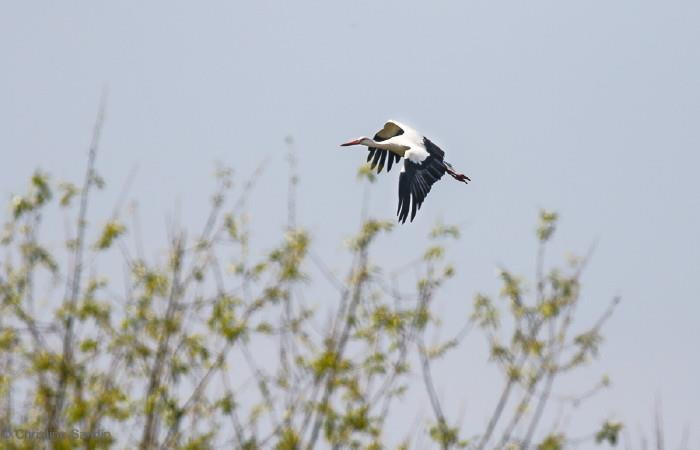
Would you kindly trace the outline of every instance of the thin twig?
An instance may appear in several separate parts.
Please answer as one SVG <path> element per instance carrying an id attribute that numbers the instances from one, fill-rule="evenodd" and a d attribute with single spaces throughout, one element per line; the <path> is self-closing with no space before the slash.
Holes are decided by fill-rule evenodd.
<path id="1" fill-rule="evenodd" d="M 58 428 L 65 398 L 68 380 L 73 360 L 74 309 L 80 293 L 83 262 L 88 202 L 90 189 L 95 183 L 95 166 L 105 114 L 107 97 L 104 90 L 101 100 L 96 120 L 94 126 L 88 154 L 88 159 L 80 201 L 77 223 L 77 234 L 73 259 L 72 274 L 66 290 L 66 294 L 63 302 L 69 312 L 64 322 L 65 334 L 64 333 L 62 356 L 58 384 L 52 409 L 48 419 L 48 430 L 54 430 Z"/>

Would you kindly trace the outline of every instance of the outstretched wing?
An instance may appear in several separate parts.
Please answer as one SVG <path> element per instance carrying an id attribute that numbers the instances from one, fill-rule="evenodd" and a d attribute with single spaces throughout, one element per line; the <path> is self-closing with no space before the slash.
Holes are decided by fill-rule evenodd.
<path id="1" fill-rule="evenodd" d="M 404 158 L 404 165 L 399 178 L 399 200 L 397 212 L 399 222 L 405 223 L 411 209 L 411 223 L 420 208 L 427 195 L 430 191 L 433 184 L 439 180 L 446 173 L 446 168 L 442 160 L 442 154 L 435 154 L 429 149 L 429 156 L 420 163 L 415 163 L 408 159 Z M 436 149 L 442 152 L 436 145 Z"/>
<path id="2" fill-rule="evenodd" d="M 429 154 L 434 157 L 442 161 L 444 158 L 444 151 L 427 138 L 428 137 L 423 137 L 423 142 Z"/>
<path id="3" fill-rule="evenodd" d="M 379 149 L 375 147 L 368 147 L 369 153 L 367 158 L 367 162 L 371 162 L 371 168 L 374 169 L 378 166 L 377 173 L 381 172 L 388 158 L 387 172 L 391 170 L 393 163 L 399 161 L 400 156 L 386 150 Z M 402 135 L 405 131 L 393 121 L 388 121 L 380 131 L 375 134 L 374 141 L 379 142 L 389 139 L 396 136 Z"/>

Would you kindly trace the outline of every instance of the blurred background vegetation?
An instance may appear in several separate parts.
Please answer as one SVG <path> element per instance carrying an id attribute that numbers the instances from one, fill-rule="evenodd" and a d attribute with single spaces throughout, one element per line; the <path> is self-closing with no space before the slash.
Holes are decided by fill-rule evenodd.
<path id="1" fill-rule="evenodd" d="M 596 411 L 599 421 L 577 425 L 590 431 L 584 435 L 572 434 L 571 425 L 589 398 L 604 394 L 611 380 L 604 374 L 562 392 L 557 385 L 600 355 L 604 326 L 621 299 L 612 296 L 596 321 L 587 323 L 576 316 L 581 296 L 581 277 L 594 251 L 552 265 L 546 257 L 548 245 L 556 235 L 557 213 L 540 210 L 533 238 L 538 243 L 531 278 L 499 266 L 500 291 L 483 292 L 464 285 L 463 298 L 447 300 L 466 303 L 462 329 L 447 338 L 433 305 L 447 283 L 460 284 L 460 268 L 450 264 L 450 248 L 461 234 L 460 227 L 438 222 L 421 242 L 413 243 L 416 258 L 386 268 L 374 262 L 376 243 L 386 235 L 403 231 L 391 221 L 368 217 L 364 210 L 358 231 L 344 241 L 351 261 L 340 277 L 315 255 L 313 238 L 296 215 L 296 186 L 299 180 L 293 153 L 289 159 L 287 224 L 270 250 L 251 249 L 249 218 L 257 209 L 246 202 L 259 177 L 237 178 L 231 168 L 218 167 L 210 211 L 201 230 L 186 229 L 172 219 L 167 225 L 168 248 L 147 254 L 140 241 L 137 219 L 130 225 L 119 204 L 109 217 L 95 217 L 90 210 L 105 184 L 98 170 L 99 143 L 104 114 L 101 110 L 95 124 L 84 177 L 79 183 L 62 182 L 37 169 L 26 190 L 12 198 L 2 232 L 2 268 L 0 275 L 0 444 L 4 448 L 107 448 L 176 449 L 238 448 L 245 449 L 381 448 L 557 449 L 619 446 L 665 448 L 660 417 L 650 433 L 627 433 L 624 425 L 607 411 Z M 499 395 L 479 408 L 485 420 L 480 430 L 443 408 L 444 397 L 467 398 L 481 387 L 470 382 L 467 369 L 459 392 L 444 393 L 435 379 L 435 361 L 458 357 L 467 339 L 485 346 L 489 358 L 482 363 L 498 368 Z M 412 422 L 391 422 L 394 416 L 406 417 L 404 398 L 417 393 L 423 396 Z M 60 246 L 42 239 L 42 229 L 64 226 L 66 241 Z M 116 273 L 100 270 L 105 259 L 116 259 L 123 270 Z M 367 185 L 375 179 L 365 166 L 358 170 L 358 184 Z M 28 432 L 68 432 L 44 439 L 27 437 Z M 315 285 L 329 285 L 333 295 L 316 298 Z M 687 434 L 677 448 L 687 448 Z"/>

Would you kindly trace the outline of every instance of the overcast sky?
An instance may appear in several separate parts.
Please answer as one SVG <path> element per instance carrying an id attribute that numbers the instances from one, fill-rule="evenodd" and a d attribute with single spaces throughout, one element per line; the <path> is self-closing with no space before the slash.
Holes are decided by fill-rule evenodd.
<path id="1" fill-rule="evenodd" d="M 79 180 L 101 89 L 109 86 L 109 105 L 98 167 L 110 186 L 96 212 L 110 211 L 130 173 L 136 170 L 131 192 L 140 199 L 147 244 L 153 251 L 163 244 L 165 218 L 179 206 L 185 223 L 199 223 L 214 185 L 211 175 L 216 160 L 232 166 L 242 178 L 267 159 L 266 168 L 253 195 L 257 246 L 268 249 L 286 221 L 286 136 L 293 136 L 300 165 L 299 222 L 313 232 L 316 253 L 331 264 L 343 252 L 341 242 L 356 227 L 363 195 L 355 174 L 365 152 L 336 146 L 347 139 L 376 132 L 389 117 L 418 128 L 444 149 L 450 162 L 474 180 L 468 187 L 446 178 L 432 190 L 415 223 L 402 226 L 376 250 L 380 263 L 397 267 L 415 256 L 434 220 L 463 224 L 464 238 L 449 252 L 459 271 L 438 305 L 448 327 L 466 318 L 474 292 L 496 293 L 495 267 L 502 264 L 528 277 L 533 273 L 535 220 L 539 207 L 557 210 L 563 217 L 551 253 L 555 263 L 568 251 L 583 254 L 596 241 L 598 246 L 585 276 L 581 323 L 591 323 L 616 294 L 624 301 L 609 324 L 601 358 L 588 372 L 592 380 L 607 372 L 615 384 L 580 414 L 589 423 L 610 416 L 650 429 L 654 399 L 661 398 L 671 440 L 678 443 L 683 425 L 690 424 L 696 444 L 700 439 L 700 231 L 700 190 L 697 185 L 700 144 L 700 3 L 696 1 L 531 1 L 525 2 L 311 1 L 220 2 L 0 2 L 0 193 L 5 200 L 21 189 L 37 165 L 61 179 Z M 483 369 L 483 342 L 476 336 L 440 367 L 438 380 L 450 414 L 464 410 L 468 430 L 480 429 L 498 387 L 492 369 Z M 394 170 L 371 187 L 369 211 L 375 217 L 394 219 L 398 171 Z"/>

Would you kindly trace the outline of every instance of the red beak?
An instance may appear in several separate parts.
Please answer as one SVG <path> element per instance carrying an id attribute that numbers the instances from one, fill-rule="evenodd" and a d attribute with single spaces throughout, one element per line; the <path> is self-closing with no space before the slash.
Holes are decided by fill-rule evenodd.
<path id="1" fill-rule="evenodd" d="M 346 146 L 359 145 L 360 141 L 360 139 L 355 139 L 357 140 L 350 141 L 339 145 L 342 146 Z"/>

